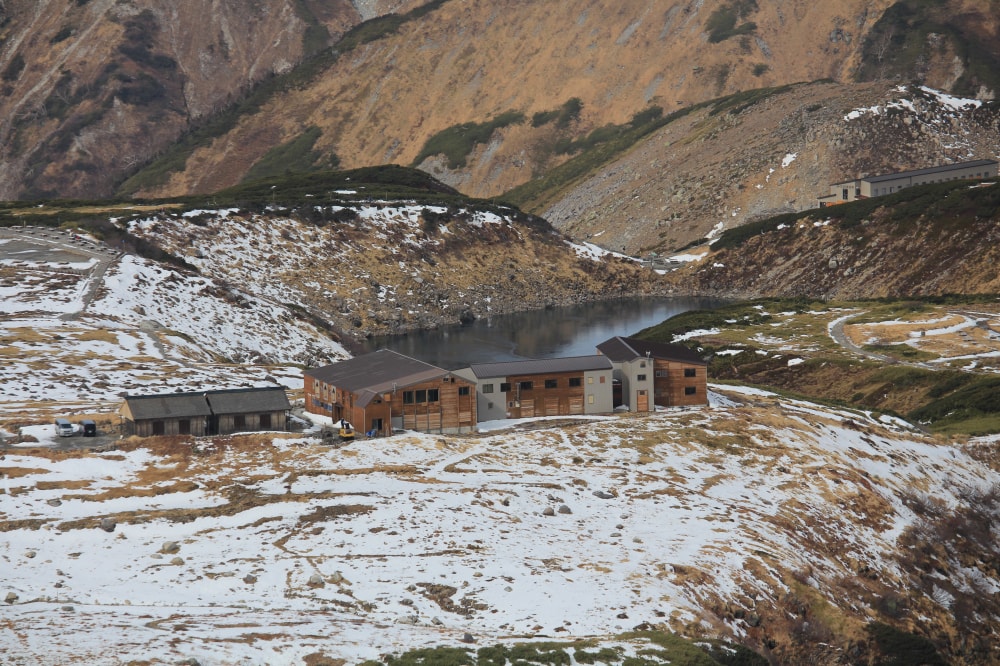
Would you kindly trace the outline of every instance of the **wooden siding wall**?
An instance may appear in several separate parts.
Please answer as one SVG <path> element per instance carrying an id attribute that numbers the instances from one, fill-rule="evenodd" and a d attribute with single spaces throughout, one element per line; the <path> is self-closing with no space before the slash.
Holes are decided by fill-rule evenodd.
<path id="1" fill-rule="evenodd" d="M 654 366 L 654 401 L 656 405 L 665 406 L 678 406 L 701 405 L 707 404 L 707 366 L 686 364 L 680 362 L 656 359 Z M 695 377 L 685 377 L 685 369 L 695 369 Z M 695 387 L 695 394 L 686 394 L 686 387 Z"/>
<path id="2" fill-rule="evenodd" d="M 284 410 L 260 413 L 252 413 L 242 414 L 244 421 L 243 426 L 238 428 L 235 422 L 238 415 L 232 414 L 226 414 L 218 415 L 216 427 L 219 435 L 241 432 L 268 430 L 286 430 L 286 414 Z M 265 428 L 261 426 L 261 417 L 266 414 L 270 414 L 270 425 Z"/>
<path id="3" fill-rule="evenodd" d="M 476 388 L 473 383 L 458 377 L 447 377 L 397 389 L 374 399 L 365 406 L 358 406 L 355 394 L 342 389 L 328 388 L 307 375 L 304 384 L 307 411 L 328 416 L 336 420 L 347 419 L 360 434 L 370 431 L 379 418 L 383 423 L 378 435 L 392 435 L 391 419 L 402 419 L 403 428 L 423 432 L 452 432 L 471 431 L 477 423 Z M 438 402 L 403 404 L 404 391 L 427 391 L 433 389 L 438 390 Z M 468 395 L 458 396 L 460 386 L 468 388 Z"/>
<path id="4" fill-rule="evenodd" d="M 197 416 L 184 419 L 152 419 L 135 421 L 125 420 L 125 434 L 146 437 L 157 435 L 169 435 L 173 436 L 185 434 L 196 436 L 203 436 L 206 430 L 207 418 L 202 416 Z M 188 433 L 181 433 L 179 423 L 183 420 L 189 421 L 190 427 Z M 163 433 L 155 432 L 155 423 L 163 423 Z"/>
<path id="5" fill-rule="evenodd" d="M 449 376 L 399 389 L 392 396 L 392 414 L 394 418 L 402 418 L 403 428 L 423 432 L 459 432 L 473 429 L 477 422 L 476 385 L 457 376 Z M 404 404 L 403 397 L 404 392 L 432 390 L 438 390 L 438 401 L 433 403 L 429 402 L 408 404 Z M 468 388 L 467 395 L 458 395 L 461 387 Z"/>
<path id="6" fill-rule="evenodd" d="M 507 380 L 510 384 L 510 391 L 504 393 L 506 408 L 511 418 L 526 418 L 536 416 L 569 415 L 585 414 L 586 409 L 586 395 L 588 391 L 595 394 L 601 391 L 607 391 L 610 396 L 612 388 L 610 370 L 603 386 L 596 377 L 595 384 L 588 386 L 583 371 L 559 373 L 508 376 Z M 569 378 L 580 378 L 581 387 L 569 387 Z M 556 388 L 545 389 L 545 380 L 554 380 L 557 384 Z M 532 388 L 519 390 L 520 382 L 532 381 Z"/>

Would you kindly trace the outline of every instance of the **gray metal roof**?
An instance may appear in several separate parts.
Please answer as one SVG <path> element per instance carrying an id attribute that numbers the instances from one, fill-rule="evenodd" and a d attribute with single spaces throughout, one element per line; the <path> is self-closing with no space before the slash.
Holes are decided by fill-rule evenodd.
<path id="1" fill-rule="evenodd" d="M 614 362 L 626 362 L 642 357 L 649 357 L 692 364 L 703 365 L 708 365 L 695 351 L 681 345 L 666 343 L 661 343 L 638 339 L 617 336 L 598 345 L 598 350 Z"/>
<path id="2" fill-rule="evenodd" d="M 860 180 L 868 182 L 881 182 L 916 176 L 938 173 L 945 173 L 956 170 L 986 166 L 998 165 L 996 160 L 987 159 L 985 160 L 978 160 L 920 169 L 900 172 L 864 178 Z"/>
<path id="3" fill-rule="evenodd" d="M 245 414 L 287 410 L 291 407 L 284 389 L 280 387 L 260 387 L 254 388 L 209 391 L 205 392 L 189 392 L 142 396 L 130 395 L 125 397 L 125 402 L 134 421 L 154 419 L 163 419 L 208 416 L 214 414 Z"/>
<path id="4" fill-rule="evenodd" d="M 211 411 L 203 393 L 174 393 L 170 394 L 139 396 L 125 396 L 125 402 L 134 421 L 153 419 L 209 416 Z"/>
<path id="5" fill-rule="evenodd" d="M 605 370 L 612 370 L 612 363 L 607 357 L 600 355 L 574 357 L 517 361 L 475 364 L 471 364 L 470 368 L 477 378 L 501 377 L 540 374 L 552 374 L 568 372 L 579 372 Z"/>
<path id="6" fill-rule="evenodd" d="M 279 387 L 263 387 L 240 389 L 209 391 L 205 393 L 205 397 L 211 409 L 214 414 L 241 414 L 271 412 L 287 410 L 291 407 L 284 389 Z"/>
<path id="7" fill-rule="evenodd" d="M 383 349 L 319 368 L 307 370 L 303 373 L 318 380 L 355 394 L 363 406 L 378 394 L 451 375 L 449 371 L 387 349 Z"/>

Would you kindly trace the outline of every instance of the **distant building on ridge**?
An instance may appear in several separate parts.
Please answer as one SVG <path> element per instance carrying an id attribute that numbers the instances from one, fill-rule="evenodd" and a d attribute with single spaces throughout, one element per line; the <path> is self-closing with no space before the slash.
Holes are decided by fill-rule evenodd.
<path id="1" fill-rule="evenodd" d="M 887 195 L 912 186 L 956 180 L 983 178 L 994 178 L 998 176 L 998 161 L 990 159 L 985 159 L 875 176 L 870 176 L 831 185 L 829 194 L 819 199 L 820 207 L 839 204 L 862 199 Z"/>

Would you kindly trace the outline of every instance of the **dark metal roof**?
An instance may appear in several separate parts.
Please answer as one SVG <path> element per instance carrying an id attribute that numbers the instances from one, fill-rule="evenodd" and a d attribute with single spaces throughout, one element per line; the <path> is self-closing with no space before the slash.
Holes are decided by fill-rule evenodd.
<path id="1" fill-rule="evenodd" d="M 134 421 L 153 419 L 162 419 L 207 416 L 214 414 L 245 414 L 287 410 L 291 407 L 284 389 L 279 387 L 259 387 L 253 388 L 165 394 L 140 396 L 134 395 L 126 396 L 125 400 Z"/>
<path id="2" fill-rule="evenodd" d="M 708 365 L 695 351 L 681 345 L 648 341 L 635 338 L 617 336 L 598 345 L 598 350 L 614 362 L 624 362 L 647 356 L 658 359 L 701 365 Z"/>
<path id="3" fill-rule="evenodd" d="M 253 388 L 210 391 L 204 393 L 213 414 L 238 414 L 271 412 L 287 410 L 291 407 L 284 389 L 279 387 Z"/>
<path id="4" fill-rule="evenodd" d="M 318 380 L 355 394 L 362 407 L 378 394 L 451 375 L 448 371 L 387 349 L 382 349 L 377 351 L 319 368 L 308 370 L 304 373 Z"/>
<path id="5" fill-rule="evenodd" d="M 477 378 L 516 376 L 525 375 L 606 370 L 612 369 L 612 362 L 605 356 L 597 355 L 574 357 L 516 361 L 478 364 L 471 364 L 470 368 Z"/>
<path id="6" fill-rule="evenodd" d="M 914 170 L 900 172 L 864 178 L 860 180 L 868 182 L 881 182 L 916 176 L 938 173 L 944 173 L 956 170 L 986 166 L 998 165 L 997 160 L 985 159 L 952 164 Z"/>
<path id="7" fill-rule="evenodd" d="M 203 393 L 175 393 L 171 394 L 140 396 L 125 396 L 125 402 L 132 416 L 133 421 L 168 418 L 180 418 L 202 416 L 209 416 L 211 411 Z"/>

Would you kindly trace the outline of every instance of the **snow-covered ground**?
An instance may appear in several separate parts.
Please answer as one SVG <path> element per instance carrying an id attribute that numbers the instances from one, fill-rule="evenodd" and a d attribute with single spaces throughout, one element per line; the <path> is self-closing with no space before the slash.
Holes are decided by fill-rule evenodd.
<path id="1" fill-rule="evenodd" d="M 16 240 L 33 248 L 31 256 L 18 259 L 21 270 L 0 281 L 0 413 L 45 414 L 52 408 L 70 411 L 116 409 L 124 392 L 162 392 L 271 384 L 270 377 L 291 388 L 301 388 L 301 371 L 293 362 L 334 360 L 348 356 L 342 346 L 293 315 L 285 306 L 237 287 L 222 284 L 129 254 L 103 259 L 104 266 L 67 242 L 70 234 L 48 229 Z M 46 252 L 63 256 L 79 252 L 74 273 L 46 259 Z M 12 242 L 8 240 L 0 246 L 0 257 Z"/>
<path id="2" fill-rule="evenodd" d="M 556 428 L 455 437 L 406 433 L 330 449 L 309 438 L 263 435 L 246 442 L 202 440 L 188 447 L 54 454 L 45 450 L 8 450 L 0 483 L 0 565 L 7 574 L 0 579 L 0 661 L 11 664 L 112 664 L 156 658 L 166 663 L 195 658 L 201 665 L 302 663 L 309 653 L 353 663 L 406 649 L 458 643 L 467 631 L 481 646 L 544 635 L 564 638 L 613 635 L 646 621 L 680 627 L 701 620 L 714 634 L 739 636 L 748 629 L 742 621 L 709 623 L 704 609 L 709 602 L 769 604 L 783 595 L 779 570 L 808 569 L 819 593 L 837 603 L 835 582 L 850 573 L 849 560 L 869 566 L 889 581 L 902 576 L 895 557 L 896 539 L 916 518 L 903 499 L 916 491 L 955 507 L 972 491 L 1000 483 L 1000 476 L 956 447 L 939 445 L 898 425 L 737 387 L 714 387 L 712 407 L 609 418 Z M 968 583 L 1000 591 L 997 580 Z M 99 527 L 105 517 L 117 523 L 110 531 Z"/>

